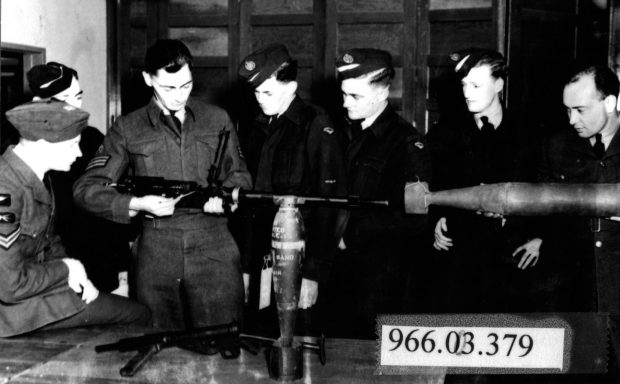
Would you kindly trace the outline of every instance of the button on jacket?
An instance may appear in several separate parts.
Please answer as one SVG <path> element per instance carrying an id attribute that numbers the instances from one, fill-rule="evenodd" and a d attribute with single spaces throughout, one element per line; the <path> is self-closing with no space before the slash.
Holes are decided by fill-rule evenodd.
<path id="1" fill-rule="evenodd" d="M 46 325 L 69 317 L 83 310 L 86 306 L 68 285 L 68 268 L 61 259 L 67 257 L 58 237 L 53 230 L 53 200 L 42 182 L 34 173 L 13 151 L 13 147 L 9 147 L 0 160 L 0 195 L 3 199 L 0 203 L 0 337 L 11 336 L 31 331 Z"/>

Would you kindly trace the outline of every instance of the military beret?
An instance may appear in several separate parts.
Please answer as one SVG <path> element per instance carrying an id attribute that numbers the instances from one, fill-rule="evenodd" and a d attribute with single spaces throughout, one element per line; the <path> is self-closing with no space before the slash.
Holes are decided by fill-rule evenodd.
<path id="1" fill-rule="evenodd" d="M 357 48 L 348 50 L 338 57 L 336 61 L 336 67 L 339 74 L 339 78 L 343 80 L 351 78 L 356 78 L 361 76 L 383 68 L 393 69 L 391 53 L 383 50 L 367 48 Z"/>
<path id="2" fill-rule="evenodd" d="M 450 59 L 455 63 L 455 71 L 463 77 L 467 75 L 471 69 L 477 66 L 480 62 L 495 63 L 505 66 L 505 61 L 502 54 L 494 50 L 477 48 L 469 48 L 467 49 L 455 52 L 450 55 Z"/>
<path id="3" fill-rule="evenodd" d="M 57 62 L 50 62 L 46 64 L 34 66 L 33 68 L 28 71 L 27 76 L 30 88 L 34 95 L 43 98 L 49 98 L 65 90 L 71 86 L 72 79 L 75 75 L 77 79 L 77 73 L 75 70 Z"/>
<path id="4" fill-rule="evenodd" d="M 6 116 L 8 120 L 18 131 L 23 138 L 34 141 L 41 139 L 51 142 L 59 142 L 68 140 L 77 137 L 87 125 L 89 113 L 81 109 L 72 106 L 64 102 L 51 101 L 45 101 L 31 102 L 20 105 L 6 112 Z"/>
<path id="5" fill-rule="evenodd" d="M 239 76 L 246 79 L 252 86 L 258 86 L 270 77 L 286 62 L 290 61 L 291 58 L 286 47 L 281 44 L 272 44 L 258 50 L 250 54 L 240 63 L 238 71 Z"/>

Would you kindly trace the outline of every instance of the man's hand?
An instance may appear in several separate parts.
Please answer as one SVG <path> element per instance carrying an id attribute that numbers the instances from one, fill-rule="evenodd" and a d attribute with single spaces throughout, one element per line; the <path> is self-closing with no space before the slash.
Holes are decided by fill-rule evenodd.
<path id="1" fill-rule="evenodd" d="M 344 238 L 341 238 L 339 244 L 338 243 L 338 248 L 339 250 L 343 250 L 343 251 L 347 249 L 346 245 L 344 241 Z"/>
<path id="2" fill-rule="evenodd" d="M 542 243 L 542 239 L 537 238 L 530 240 L 516 249 L 512 254 L 513 258 L 521 252 L 523 253 L 517 267 L 524 270 L 529 267 L 534 267 L 537 263 L 540 253 L 540 248 Z"/>
<path id="3" fill-rule="evenodd" d="M 224 209 L 223 199 L 219 197 L 212 197 L 204 204 L 203 209 L 204 212 L 210 214 L 222 214 L 225 212 Z M 235 210 L 236 208 L 236 204 L 233 206 L 231 206 L 231 212 Z"/>
<path id="4" fill-rule="evenodd" d="M 318 296 L 318 282 L 304 278 L 302 278 L 302 282 L 301 286 L 300 297 L 298 305 L 298 309 L 307 309 L 311 307 L 316 303 Z"/>
<path id="5" fill-rule="evenodd" d="M 77 293 L 82 293 L 82 299 L 87 304 L 88 304 L 95 300 L 98 296 L 99 292 L 97 289 L 87 277 L 83 264 L 76 259 L 64 258 L 62 260 L 67 266 L 69 270 L 68 283 L 71 289 L 72 289 Z"/>
<path id="6" fill-rule="evenodd" d="M 435 240 L 433 245 L 435 249 L 439 250 L 443 250 L 447 251 L 452 245 L 452 239 L 446 236 L 445 233 L 448 229 L 447 228 L 447 220 L 444 216 L 437 221 L 434 233 Z"/>
<path id="7" fill-rule="evenodd" d="M 171 216 L 174 212 L 176 203 L 180 200 L 181 196 L 177 198 L 169 198 L 153 195 L 149 195 L 141 197 L 134 197 L 130 200 L 129 207 L 130 217 L 133 211 L 142 211 L 147 212 L 155 216 Z"/>
<path id="8" fill-rule="evenodd" d="M 249 298 L 249 292 L 250 278 L 250 274 L 248 273 L 243 273 L 244 296 L 244 301 L 247 305 Z"/>

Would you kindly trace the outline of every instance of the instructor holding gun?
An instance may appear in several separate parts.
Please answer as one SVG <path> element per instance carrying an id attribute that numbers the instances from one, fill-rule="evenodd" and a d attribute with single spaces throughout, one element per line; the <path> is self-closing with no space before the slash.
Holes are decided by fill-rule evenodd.
<path id="1" fill-rule="evenodd" d="M 226 323 L 240 319 L 244 292 L 241 271 L 239 250 L 227 227 L 227 217 L 202 213 L 223 214 L 222 200 L 216 197 L 208 199 L 202 210 L 177 205 L 180 199 L 151 195 L 139 197 L 120 193 L 109 185 L 117 182 L 131 167 L 135 176 L 161 177 L 195 182 L 207 187 L 209 168 L 213 162 L 222 130 L 230 132 L 223 154 L 218 183 L 225 187 L 251 188 L 251 177 L 238 150 L 238 139 L 227 114 L 221 109 L 190 98 L 193 83 L 191 54 L 186 46 L 178 40 L 159 40 L 147 50 L 143 75 L 145 83 L 153 89 L 153 97 L 148 105 L 119 119 L 110 129 L 102 145 L 86 168 L 86 173 L 74 184 L 74 197 L 78 205 L 98 216 L 122 223 L 128 223 L 133 216 L 141 212 L 142 231 L 134 246 L 134 278 L 132 287 L 138 301 L 147 305 L 152 310 L 154 326 L 165 329 L 180 329 Z"/>

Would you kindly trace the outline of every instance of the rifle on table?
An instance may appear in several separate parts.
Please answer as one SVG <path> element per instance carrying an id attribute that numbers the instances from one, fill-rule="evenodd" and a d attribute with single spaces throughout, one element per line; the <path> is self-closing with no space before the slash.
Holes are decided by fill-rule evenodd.
<path id="1" fill-rule="evenodd" d="M 96 353 L 111 351 L 139 351 L 120 371 L 121 376 L 131 377 L 149 360 L 162 349 L 175 346 L 207 354 L 217 353 L 218 350 L 224 359 L 237 358 L 240 354 L 239 331 L 236 321 L 231 323 L 204 327 L 186 330 L 147 334 L 137 337 L 125 338 L 114 343 L 95 346 Z"/>

